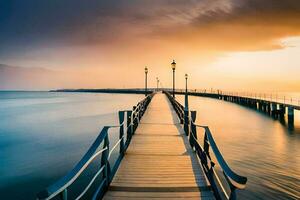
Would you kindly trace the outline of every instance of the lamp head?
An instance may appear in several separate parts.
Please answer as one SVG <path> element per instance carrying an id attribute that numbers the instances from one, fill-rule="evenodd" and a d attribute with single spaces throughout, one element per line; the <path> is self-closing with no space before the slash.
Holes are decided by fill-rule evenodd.
<path id="1" fill-rule="evenodd" d="M 176 63 L 174 59 L 172 63 L 171 62 L 172 70 L 174 70 L 176 69 Z"/>
<path id="2" fill-rule="evenodd" d="M 189 78 L 188 77 L 188 74 L 185 74 L 185 79 Z"/>
<path id="3" fill-rule="evenodd" d="M 147 75 L 148 71 L 148 68 L 146 66 L 145 68 L 145 72 Z"/>

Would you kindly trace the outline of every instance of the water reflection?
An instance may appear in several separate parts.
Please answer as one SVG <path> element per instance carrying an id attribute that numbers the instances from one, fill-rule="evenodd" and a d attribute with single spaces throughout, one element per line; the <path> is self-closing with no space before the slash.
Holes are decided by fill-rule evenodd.
<path id="1" fill-rule="evenodd" d="M 237 196 L 241 199 L 300 199 L 300 130 L 299 132 L 300 119 L 299 112 L 295 112 L 295 126 L 290 130 L 287 123 L 281 122 L 255 110 L 232 103 L 208 98 L 194 97 L 190 97 L 190 110 L 197 110 L 197 123 L 209 126 L 216 141 L 223 155 L 230 165 L 237 173 L 248 177 L 248 181 L 246 190 L 239 192 Z M 178 95 L 177 99 L 183 103 L 183 97 Z M 197 135 L 201 137 L 200 131 Z"/>

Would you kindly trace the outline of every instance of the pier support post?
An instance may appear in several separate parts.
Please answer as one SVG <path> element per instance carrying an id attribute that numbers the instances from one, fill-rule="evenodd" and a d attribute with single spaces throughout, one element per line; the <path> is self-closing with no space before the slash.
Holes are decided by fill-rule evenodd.
<path id="1" fill-rule="evenodd" d="M 266 109 L 267 114 L 271 114 L 271 105 L 272 104 L 268 103 L 267 102 Z"/>
<path id="2" fill-rule="evenodd" d="M 271 115 L 274 117 L 276 117 L 277 113 L 276 115 L 277 111 L 277 104 L 276 103 L 272 103 L 271 106 Z"/>
<path id="3" fill-rule="evenodd" d="M 257 102 L 254 98 L 254 100 L 252 100 L 252 108 L 256 110 L 257 110 Z"/>
<path id="4" fill-rule="evenodd" d="M 263 113 L 264 109 L 264 104 L 261 100 L 260 105 L 261 109 L 260 109 Z"/>
<path id="5" fill-rule="evenodd" d="M 279 107 L 280 114 L 278 115 L 280 115 L 280 119 L 284 119 L 284 117 L 286 113 L 286 107 L 282 104 L 280 104 Z"/>
<path id="6" fill-rule="evenodd" d="M 262 110 L 262 102 L 258 102 L 258 108 L 261 112 Z"/>
<path id="7" fill-rule="evenodd" d="M 289 125 L 293 125 L 294 123 L 294 107 L 290 106 L 288 108 L 288 123 Z"/>
<path id="8" fill-rule="evenodd" d="M 263 113 L 264 112 L 266 112 L 266 105 L 263 101 L 262 106 Z"/>

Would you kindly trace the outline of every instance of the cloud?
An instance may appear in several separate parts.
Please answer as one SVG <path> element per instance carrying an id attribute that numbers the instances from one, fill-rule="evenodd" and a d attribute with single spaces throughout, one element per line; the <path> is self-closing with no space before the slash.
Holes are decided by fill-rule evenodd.
<path id="1" fill-rule="evenodd" d="M 156 54 L 167 56 L 185 54 L 187 58 L 196 54 L 206 55 L 207 60 L 225 52 L 236 51 L 256 51 L 283 48 L 279 40 L 286 37 L 300 35 L 300 2 L 296 0 L 217 0 L 213 1 L 209 0 L 127 0 L 121 1 L 113 0 L 109 1 L 103 0 L 53 0 L 49 1 L 27 0 L 13 0 L 0 6 L 0 22 L 0 58 L 16 57 L 42 49 L 61 49 L 69 47 L 76 51 L 81 48 L 90 48 L 100 52 L 104 52 L 110 60 L 123 54 L 135 55 L 141 52 L 146 56 Z"/>
<path id="2" fill-rule="evenodd" d="M 281 48 L 280 39 L 287 37 L 300 35 L 300 2 L 295 0 L 282 1 L 278 0 L 247 0 L 245 1 L 229 0 L 227 1 L 218 1 L 217 5 L 211 6 L 208 2 L 206 9 L 202 8 L 202 4 L 193 7 L 186 10 L 182 9 L 179 14 L 174 14 L 177 16 L 189 16 L 188 23 L 172 27 L 174 28 L 165 29 L 163 35 L 158 29 L 157 34 L 163 37 L 172 38 L 187 45 L 200 49 L 208 51 L 244 51 L 269 50 Z"/>

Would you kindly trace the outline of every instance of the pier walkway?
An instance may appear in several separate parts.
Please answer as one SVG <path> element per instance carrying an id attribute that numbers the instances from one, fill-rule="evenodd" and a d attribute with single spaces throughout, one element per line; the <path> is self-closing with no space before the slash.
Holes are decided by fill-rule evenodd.
<path id="1" fill-rule="evenodd" d="M 60 199 L 64 200 L 73 199 L 91 199 L 95 200 L 102 199 L 173 199 L 222 199 L 233 200 L 237 198 L 236 189 L 245 189 L 247 177 L 240 176 L 233 171 L 226 162 L 219 149 L 208 126 L 199 125 L 195 124 L 196 116 L 196 111 L 188 111 L 188 95 L 185 96 L 185 107 L 175 100 L 168 92 L 164 91 L 165 94 L 159 93 L 152 93 L 148 95 L 130 110 L 118 111 L 119 125 L 104 126 L 93 143 L 77 164 L 64 176 L 37 194 L 37 199 L 42 200 Z M 92 176 L 84 177 L 89 179 L 88 184 L 84 184 L 80 190 L 71 187 L 81 177 L 83 172 L 87 173 L 88 169 L 92 162 L 96 167 Z M 117 142 L 109 138 L 118 136 L 111 130 L 119 130 L 119 136 Z M 197 137 L 197 129 L 202 129 L 202 134 Z M 221 170 L 219 174 L 215 168 L 216 164 Z"/>
<path id="2" fill-rule="evenodd" d="M 112 199 L 215 199 L 210 186 L 199 163 L 197 156 L 193 151 L 189 143 L 188 139 L 185 135 L 177 116 L 171 104 L 164 94 L 159 93 L 154 96 L 147 109 L 136 131 L 120 165 L 104 197 L 105 200 Z"/>

